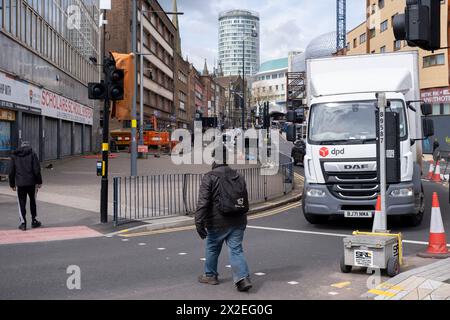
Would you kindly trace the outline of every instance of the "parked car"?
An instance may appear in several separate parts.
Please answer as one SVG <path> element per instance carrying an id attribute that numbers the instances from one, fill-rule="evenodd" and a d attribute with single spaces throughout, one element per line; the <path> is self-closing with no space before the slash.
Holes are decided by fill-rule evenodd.
<path id="1" fill-rule="evenodd" d="M 294 146 L 291 153 L 291 156 L 294 160 L 294 165 L 301 164 L 299 165 L 303 166 L 304 159 L 306 152 L 306 145 L 305 141 L 301 139 L 302 140 L 297 140 L 294 144 Z"/>

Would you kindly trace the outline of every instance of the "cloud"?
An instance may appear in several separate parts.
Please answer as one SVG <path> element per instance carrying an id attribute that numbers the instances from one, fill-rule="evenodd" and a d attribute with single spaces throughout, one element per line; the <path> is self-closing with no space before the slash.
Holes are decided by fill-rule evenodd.
<path id="1" fill-rule="evenodd" d="M 324 33 L 336 30 L 336 0 L 199 0 L 178 0 L 178 10 L 185 13 L 179 18 L 181 33 L 183 55 L 188 57 L 198 70 L 202 70 L 205 57 L 208 62 L 208 68 L 212 69 L 214 61 L 217 61 L 218 51 L 218 16 L 221 11 L 239 8 L 259 12 L 261 20 L 261 61 L 288 56 L 288 51 L 304 49 L 311 40 Z M 347 0 L 347 8 L 348 30 L 360 24 L 365 18 L 365 0 Z M 166 11 L 172 11 L 172 0 L 160 0 L 161 4 Z"/>

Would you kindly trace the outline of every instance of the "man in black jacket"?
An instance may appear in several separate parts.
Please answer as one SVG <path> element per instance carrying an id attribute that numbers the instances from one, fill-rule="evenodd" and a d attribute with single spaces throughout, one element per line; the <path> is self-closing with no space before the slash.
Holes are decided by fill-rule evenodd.
<path id="1" fill-rule="evenodd" d="M 9 177 L 10 187 L 15 191 L 17 191 L 20 211 L 20 224 L 19 229 L 25 232 L 27 228 L 26 217 L 26 209 L 27 195 L 30 199 L 30 207 L 32 218 L 32 228 L 39 228 L 42 224 L 37 220 L 36 197 L 37 191 L 42 185 L 41 169 L 38 157 L 33 151 L 29 142 L 23 142 L 20 148 L 13 152 L 10 169 Z"/>
<path id="2" fill-rule="evenodd" d="M 228 165 L 219 163 L 226 163 L 226 161 L 219 161 L 213 164 L 213 171 L 205 175 L 202 181 L 199 192 L 199 199 L 195 219 L 197 231 L 201 238 L 206 241 L 206 250 L 205 273 L 199 277 L 199 282 L 204 284 L 219 285 L 217 268 L 219 256 L 224 242 L 226 243 L 229 249 L 229 256 L 232 269 L 234 282 L 238 290 L 244 292 L 250 290 L 252 286 L 250 279 L 249 270 L 244 254 L 242 244 L 247 224 L 247 214 L 232 216 L 224 216 L 214 204 L 217 200 L 219 196 L 220 182 L 220 174 L 230 175 L 231 177 L 239 175 L 236 171 L 231 169 Z"/>

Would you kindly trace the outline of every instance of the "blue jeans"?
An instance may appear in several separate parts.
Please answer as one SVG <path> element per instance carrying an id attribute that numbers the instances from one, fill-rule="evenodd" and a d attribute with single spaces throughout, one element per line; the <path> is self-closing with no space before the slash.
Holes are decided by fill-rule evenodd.
<path id="1" fill-rule="evenodd" d="M 234 284 L 248 277 L 249 277 L 249 269 L 245 259 L 242 244 L 244 236 L 245 226 L 241 226 L 239 227 L 233 227 L 226 229 L 208 230 L 208 235 L 206 241 L 206 251 L 205 274 L 208 276 L 218 276 L 217 268 L 218 266 L 218 259 L 225 241 L 227 246 L 228 246 L 230 262 L 232 268 Z"/>

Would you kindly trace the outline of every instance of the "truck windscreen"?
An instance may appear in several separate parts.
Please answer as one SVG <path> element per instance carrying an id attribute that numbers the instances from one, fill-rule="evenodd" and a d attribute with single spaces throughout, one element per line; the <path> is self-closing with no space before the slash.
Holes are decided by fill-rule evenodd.
<path id="1" fill-rule="evenodd" d="M 363 102 L 353 102 L 333 103 L 317 104 L 312 106 L 309 127 L 309 141 L 313 144 L 355 144 L 376 143 L 375 101 L 365 101 Z M 400 130 L 401 138 L 405 138 L 407 134 L 404 105 L 402 101 L 391 101 L 391 110 L 400 114 Z"/>

